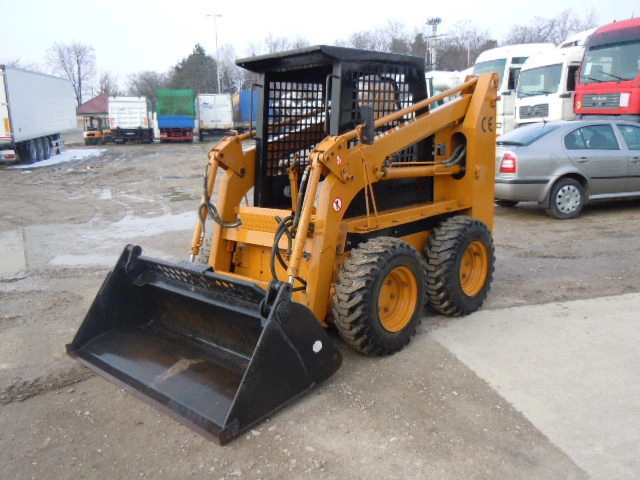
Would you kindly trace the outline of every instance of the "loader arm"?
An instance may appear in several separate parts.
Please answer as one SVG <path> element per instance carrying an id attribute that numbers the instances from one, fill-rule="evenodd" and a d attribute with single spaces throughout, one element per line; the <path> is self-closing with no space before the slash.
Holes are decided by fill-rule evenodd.
<path id="1" fill-rule="evenodd" d="M 248 132 L 244 134 L 226 137 L 213 147 L 208 154 L 208 160 L 205 166 L 205 184 L 191 245 L 190 251 L 192 262 L 199 253 L 202 247 L 205 235 L 203 221 L 208 215 L 207 201 L 214 195 L 214 188 L 217 182 L 216 208 L 221 220 L 225 222 L 233 222 L 237 220 L 237 210 L 246 194 L 255 185 L 255 174 L 256 154 L 254 146 L 243 150 L 243 142 L 251 138 L 254 132 Z M 214 222 L 211 234 L 212 242 L 208 263 L 216 269 L 230 265 L 232 252 L 221 239 L 223 226 L 218 223 Z M 217 174 L 220 168 L 225 171 L 218 181 Z"/>
<path id="2" fill-rule="evenodd" d="M 304 256 L 308 258 L 306 283 L 314 289 L 306 294 L 309 307 L 323 323 L 328 313 L 331 284 L 337 272 L 335 257 L 343 255 L 346 235 L 351 232 L 365 233 L 423 218 L 463 211 L 482 220 L 491 227 L 493 223 L 493 193 L 495 142 L 495 133 L 489 125 L 495 125 L 495 112 L 497 80 L 491 73 L 470 79 L 458 87 L 377 120 L 374 125 L 379 128 L 411 113 L 419 112 L 441 99 L 459 94 L 460 96 L 436 110 L 420 114 L 412 121 L 386 131 L 375 139 L 371 146 L 355 141 L 359 137 L 358 128 L 340 136 L 328 137 L 315 148 L 311 155 L 312 171 L 305 196 L 288 270 L 290 280 L 300 273 L 299 267 Z M 412 176 L 440 176 L 434 202 L 377 214 L 373 219 L 361 218 L 344 222 L 346 207 L 367 185 L 394 178 L 407 172 Z M 466 140 L 466 162 L 450 166 L 443 165 L 448 155 L 436 155 L 434 162 L 404 163 L 399 167 L 388 161 L 393 154 L 433 134 L 436 138 L 436 145 L 443 143 L 447 154 L 455 148 L 452 141 L 457 135 Z M 313 230 L 310 251 L 305 251 L 318 187 L 324 174 L 324 182 L 313 218 Z"/>

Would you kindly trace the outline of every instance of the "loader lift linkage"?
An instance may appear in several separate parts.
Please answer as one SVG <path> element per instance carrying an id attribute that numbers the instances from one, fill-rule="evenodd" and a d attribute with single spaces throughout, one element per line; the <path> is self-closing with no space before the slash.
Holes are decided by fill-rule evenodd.
<path id="1" fill-rule="evenodd" d="M 323 328 L 333 323 L 346 343 L 365 355 L 389 355 L 403 348 L 415 332 L 425 303 L 446 315 L 465 315 L 480 308 L 489 290 L 494 266 L 492 233 L 495 134 L 489 127 L 495 119 L 497 77 L 491 74 L 468 78 L 461 86 L 427 99 L 422 58 L 323 46 L 316 47 L 240 60 L 238 64 L 259 74 L 259 112 L 255 131 L 222 139 L 210 152 L 190 250 L 191 262 L 173 264 L 144 257 L 139 246 L 128 246 L 107 278 L 68 351 L 83 363 L 215 441 L 225 443 L 330 376 L 339 368 L 342 357 Z"/>

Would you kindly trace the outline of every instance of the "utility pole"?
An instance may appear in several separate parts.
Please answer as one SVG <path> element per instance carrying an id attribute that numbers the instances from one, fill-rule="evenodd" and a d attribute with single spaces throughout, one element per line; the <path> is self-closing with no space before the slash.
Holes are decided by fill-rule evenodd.
<path id="1" fill-rule="evenodd" d="M 216 72 L 217 82 L 217 88 L 218 92 L 216 93 L 221 93 L 220 66 L 218 50 L 218 45 L 217 22 L 217 18 L 222 17 L 222 14 L 207 14 L 207 17 L 213 17 L 214 23 L 215 45 Z"/>
<path id="2" fill-rule="evenodd" d="M 430 63 L 428 60 L 426 66 L 431 70 L 435 70 L 437 65 L 436 60 L 437 33 L 437 27 L 442 22 L 441 18 L 437 17 L 432 17 L 427 20 L 427 25 L 432 26 L 432 34 L 429 38 L 429 46 L 428 50 L 430 59 Z"/>

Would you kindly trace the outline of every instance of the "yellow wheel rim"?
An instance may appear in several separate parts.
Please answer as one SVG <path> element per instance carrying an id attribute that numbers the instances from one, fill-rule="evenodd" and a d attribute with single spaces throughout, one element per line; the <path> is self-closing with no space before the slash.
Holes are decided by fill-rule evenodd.
<path id="1" fill-rule="evenodd" d="M 380 321 L 385 330 L 395 333 L 400 331 L 408 325 L 415 311 L 418 294 L 418 286 L 416 278 L 414 274 L 410 268 L 403 266 L 399 266 L 390 271 L 383 283 L 379 292 L 378 301 L 378 313 Z"/>
<path id="2" fill-rule="evenodd" d="M 475 296 L 482 290 L 486 282 L 489 266 L 489 255 L 486 246 L 480 241 L 473 241 L 467 248 L 462 259 L 459 277 L 463 292 L 468 296 Z"/>

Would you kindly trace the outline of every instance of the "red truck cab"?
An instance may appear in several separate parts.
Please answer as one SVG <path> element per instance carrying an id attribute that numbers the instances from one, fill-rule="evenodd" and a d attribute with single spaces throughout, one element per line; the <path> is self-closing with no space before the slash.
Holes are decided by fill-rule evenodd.
<path id="1" fill-rule="evenodd" d="M 578 84 L 576 88 L 574 110 L 577 118 L 592 118 L 596 116 L 606 118 L 616 118 L 640 122 L 640 17 L 603 25 L 587 38 Z"/>

